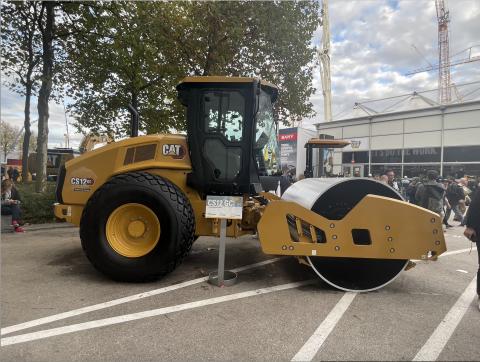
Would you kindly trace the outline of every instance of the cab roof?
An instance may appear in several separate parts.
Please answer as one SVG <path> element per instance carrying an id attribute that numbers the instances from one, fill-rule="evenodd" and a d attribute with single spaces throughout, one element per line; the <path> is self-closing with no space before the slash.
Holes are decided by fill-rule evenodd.
<path id="1" fill-rule="evenodd" d="M 267 81 L 252 77 L 240 77 L 218 76 L 189 76 L 181 80 L 177 86 L 177 89 L 181 89 L 183 85 L 194 83 L 194 84 L 205 83 L 226 83 L 230 84 L 235 83 L 252 83 L 256 81 L 260 81 L 262 88 L 268 88 L 266 89 L 271 95 L 273 101 L 276 100 L 278 92 L 278 87 L 275 85 Z"/>
<path id="2" fill-rule="evenodd" d="M 312 138 L 305 144 L 305 148 L 308 145 L 312 145 L 313 148 L 343 148 L 350 144 L 350 142 L 345 140 L 339 139 L 326 139 Z"/>

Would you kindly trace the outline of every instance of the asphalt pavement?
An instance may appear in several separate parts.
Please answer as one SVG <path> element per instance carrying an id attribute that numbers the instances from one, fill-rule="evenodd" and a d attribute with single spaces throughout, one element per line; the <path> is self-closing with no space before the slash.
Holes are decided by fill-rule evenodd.
<path id="1" fill-rule="evenodd" d="M 263 254 L 256 239 L 249 236 L 227 242 L 226 269 L 242 268 L 238 275 L 238 283 L 231 287 L 219 288 L 208 284 L 205 279 L 209 272 L 216 269 L 218 246 L 215 238 L 201 238 L 197 240 L 189 257 L 172 273 L 157 282 L 138 284 L 112 282 L 94 270 L 82 253 L 77 227 L 50 228 L 28 228 L 25 234 L 3 234 L 1 244 L 1 320 L 2 334 L 0 356 L 2 361 L 123 361 L 274 360 L 289 361 L 295 358 L 302 360 L 412 360 L 423 356 L 432 360 L 480 360 L 480 312 L 472 295 L 472 285 L 478 265 L 476 250 L 469 252 L 471 243 L 462 236 L 463 227 L 456 227 L 446 232 L 448 254 L 434 262 L 418 262 L 416 267 L 403 273 L 389 285 L 375 292 L 352 294 L 334 290 L 317 279 L 309 268 L 288 257 L 277 258 Z"/>

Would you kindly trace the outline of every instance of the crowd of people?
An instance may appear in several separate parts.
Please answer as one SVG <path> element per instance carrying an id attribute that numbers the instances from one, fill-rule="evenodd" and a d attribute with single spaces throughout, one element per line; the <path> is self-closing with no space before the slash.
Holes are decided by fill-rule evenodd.
<path id="1" fill-rule="evenodd" d="M 465 227 L 464 234 L 469 240 L 477 244 L 479 267 L 477 274 L 477 283 L 478 307 L 480 310 L 480 249 L 478 242 L 480 239 L 480 178 L 461 178 L 457 180 L 453 178 L 439 178 L 438 172 L 434 170 L 429 170 L 424 178 L 417 177 L 412 179 L 405 178 L 400 180 L 399 182 L 395 181 L 395 176 L 394 171 L 390 170 L 378 178 L 378 180 L 387 184 L 402 194 L 407 201 L 432 211 L 440 215 L 446 228 L 454 227 L 450 222 L 452 211 L 454 215 L 453 220 L 459 222 L 459 226 Z"/>

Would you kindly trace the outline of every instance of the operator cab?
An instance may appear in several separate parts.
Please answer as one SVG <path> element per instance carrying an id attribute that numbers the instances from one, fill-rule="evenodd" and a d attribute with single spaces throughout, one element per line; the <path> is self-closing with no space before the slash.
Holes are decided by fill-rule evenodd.
<path id="1" fill-rule="evenodd" d="M 230 195 L 256 194 L 262 190 L 259 176 L 278 174 L 280 158 L 277 137 L 277 129 L 273 114 L 273 104 L 277 98 L 278 90 L 273 84 L 253 78 L 208 76 L 209 77 L 186 77 L 177 87 L 179 100 L 187 107 L 187 139 L 193 171 L 187 175 L 187 184 L 203 194 Z"/>

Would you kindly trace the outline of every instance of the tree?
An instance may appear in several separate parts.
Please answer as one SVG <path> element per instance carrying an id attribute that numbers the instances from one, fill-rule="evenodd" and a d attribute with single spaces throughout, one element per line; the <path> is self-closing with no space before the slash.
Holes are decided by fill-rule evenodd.
<path id="1" fill-rule="evenodd" d="M 23 146 L 22 153 L 28 155 L 29 151 L 31 133 L 30 126 L 30 111 L 31 97 L 36 90 L 39 77 L 38 66 L 41 59 L 41 42 L 40 35 L 38 31 L 38 23 L 41 6 L 39 2 L 33 1 L 28 2 L 6 2 L 2 4 L 2 21 L 3 25 L 1 38 L 2 40 L 2 69 L 5 75 L 4 81 L 9 88 L 25 97 L 24 116 L 24 123 Z M 28 166 L 27 159 L 22 157 L 22 180 L 27 180 Z"/>
<path id="2" fill-rule="evenodd" d="M 185 73 L 177 59 L 173 56 L 175 43 L 171 40 L 153 32 L 150 26 L 152 18 L 150 11 L 152 7 L 163 9 L 173 6 L 172 3 L 115 2 L 88 4 L 79 7 L 75 24 L 76 32 L 67 42 L 69 78 L 71 82 L 70 93 L 75 102 L 71 109 L 78 125 L 85 127 L 96 133 L 123 135 L 127 133 L 130 116 L 127 110 L 128 103 L 140 111 L 141 129 L 151 132 L 168 131 L 170 127 L 183 128 L 176 121 L 175 115 L 180 111 L 179 105 L 174 102 L 174 97 L 165 97 L 177 80 L 179 73 Z"/>
<path id="3" fill-rule="evenodd" d="M 312 85 L 315 51 L 311 44 L 311 38 L 319 23 L 319 2 L 246 2 L 212 2 L 186 3 L 187 11 L 186 19 L 191 19 L 178 46 L 187 45 L 186 51 L 197 55 L 195 62 L 197 66 L 190 70 L 199 75 L 237 75 L 256 76 L 270 81 L 280 88 L 278 101 L 275 106 L 277 119 L 287 125 L 313 115 L 313 106 L 309 100 L 315 90 Z M 189 48 L 201 50 L 193 53 Z M 189 35 L 196 34 L 195 38 Z"/>
<path id="4" fill-rule="evenodd" d="M 39 92 L 37 108 L 39 117 L 38 122 L 36 177 L 36 183 L 35 188 L 36 192 L 44 192 L 46 188 L 46 180 L 47 174 L 46 170 L 47 162 L 48 136 L 49 102 L 52 89 L 54 54 L 54 49 L 53 45 L 55 24 L 55 3 L 51 1 L 43 1 L 40 15 L 38 22 L 39 27 L 42 37 L 42 45 L 43 49 L 42 58 L 42 68 L 41 87 Z"/>
<path id="5" fill-rule="evenodd" d="M 19 131 L 18 127 L 12 126 L 8 123 L 2 120 L 0 122 L 0 145 L 4 158 L 4 162 L 6 162 L 8 154 L 14 151 L 17 145 L 17 139 L 20 131 Z"/>
<path id="6" fill-rule="evenodd" d="M 22 162 L 24 158 L 25 160 L 26 158 L 28 162 L 28 155 L 32 153 L 36 152 L 37 142 L 37 137 L 35 133 L 33 132 L 32 131 L 29 140 L 29 144 L 27 148 L 28 149 L 28 153 L 27 154 L 23 153 L 25 148 L 24 149 L 23 145 L 25 138 L 23 135 L 19 138 L 19 142 L 18 149 L 23 151 L 22 152 Z"/>
<path id="7" fill-rule="evenodd" d="M 318 2 L 240 2 L 108 2 L 80 7 L 76 24 L 78 36 L 71 37 L 68 44 L 69 77 L 72 81 L 71 93 L 75 103 L 71 106 L 78 128 L 88 128 L 95 132 L 111 132 L 125 134 L 128 128 L 129 116 L 125 106 L 130 102 L 139 109 L 141 126 L 147 133 L 184 129 L 183 109 L 176 99 L 175 85 L 186 75 L 209 75 L 258 76 L 276 83 L 280 88 L 280 97 L 275 109 L 279 119 L 286 124 L 313 114 L 313 109 L 309 99 L 314 91 L 312 84 L 312 68 L 316 54 L 310 43 L 313 32 L 319 24 Z"/>

